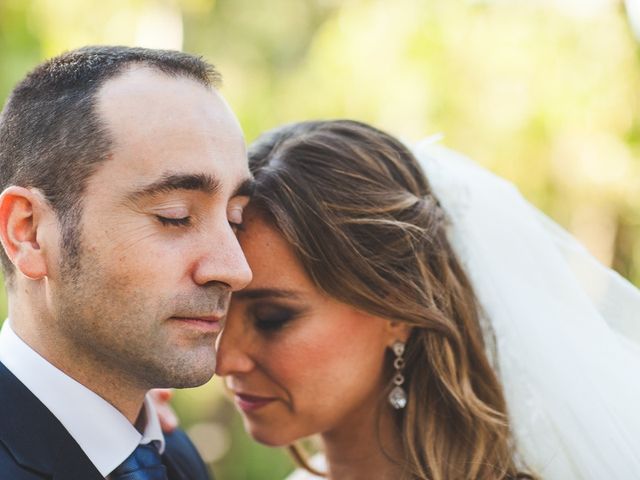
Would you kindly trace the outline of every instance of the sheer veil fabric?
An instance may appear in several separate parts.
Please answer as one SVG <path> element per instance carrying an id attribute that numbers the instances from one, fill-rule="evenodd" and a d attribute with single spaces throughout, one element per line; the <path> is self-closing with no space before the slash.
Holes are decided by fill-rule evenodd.
<path id="1" fill-rule="evenodd" d="M 436 144 L 434 138 L 428 138 L 412 148 L 449 220 L 448 237 L 472 283 L 481 307 L 488 353 L 503 383 L 517 448 L 526 466 L 545 480 L 628 480 L 640 477 L 640 292 L 618 274 L 600 264 L 570 235 L 526 201 L 513 185 L 483 169 L 465 157 Z"/>

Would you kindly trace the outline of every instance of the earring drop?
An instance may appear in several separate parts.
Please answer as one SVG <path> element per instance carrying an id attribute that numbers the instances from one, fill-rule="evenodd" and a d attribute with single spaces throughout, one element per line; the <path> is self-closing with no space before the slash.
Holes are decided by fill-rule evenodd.
<path id="1" fill-rule="evenodd" d="M 391 391 L 388 397 L 390 404 L 397 410 L 404 408 L 407 403 L 407 394 L 402 386 L 404 383 L 405 379 L 402 373 L 405 363 L 403 356 L 405 349 L 405 344 L 400 341 L 396 341 L 391 347 L 396 357 L 393 363 L 396 372 L 393 378 L 393 382 L 395 386 Z"/>

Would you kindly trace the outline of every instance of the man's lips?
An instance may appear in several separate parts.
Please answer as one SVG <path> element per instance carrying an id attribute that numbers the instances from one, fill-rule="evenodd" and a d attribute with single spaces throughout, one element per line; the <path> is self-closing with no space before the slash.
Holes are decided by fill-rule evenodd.
<path id="1" fill-rule="evenodd" d="M 277 399 L 273 397 L 268 397 L 252 395 L 244 393 L 236 392 L 234 397 L 236 405 L 244 412 L 249 412 L 257 410 L 275 401 Z"/>
<path id="2" fill-rule="evenodd" d="M 171 317 L 171 320 L 179 321 L 180 322 L 191 327 L 199 329 L 203 331 L 212 332 L 219 332 L 221 329 L 221 324 L 222 316 L 213 315 L 211 316 L 175 316 Z"/>

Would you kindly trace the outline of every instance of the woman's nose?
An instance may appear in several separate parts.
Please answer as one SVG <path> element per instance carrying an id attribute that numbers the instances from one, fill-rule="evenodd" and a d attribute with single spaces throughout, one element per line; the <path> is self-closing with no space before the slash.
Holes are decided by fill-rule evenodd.
<path id="1" fill-rule="evenodd" d="M 227 317 L 225 326 L 217 340 L 216 374 L 220 376 L 235 375 L 249 372 L 254 368 L 255 363 L 248 348 L 246 335 L 244 335 L 241 326 L 237 325 L 233 313 Z"/>

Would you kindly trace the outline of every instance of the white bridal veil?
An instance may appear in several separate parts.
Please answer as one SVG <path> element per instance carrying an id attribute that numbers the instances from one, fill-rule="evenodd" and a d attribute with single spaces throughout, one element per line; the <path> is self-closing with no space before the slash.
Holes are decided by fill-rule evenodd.
<path id="1" fill-rule="evenodd" d="M 472 283 L 482 308 L 485 327 L 495 339 L 495 355 L 490 355 L 503 383 L 516 444 L 526 466 L 545 480 L 640 480 L 640 291 L 616 273 L 598 263 L 576 240 L 525 200 L 513 185 L 483 169 L 466 158 L 427 139 L 412 148 L 450 221 L 449 238 Z"/>

